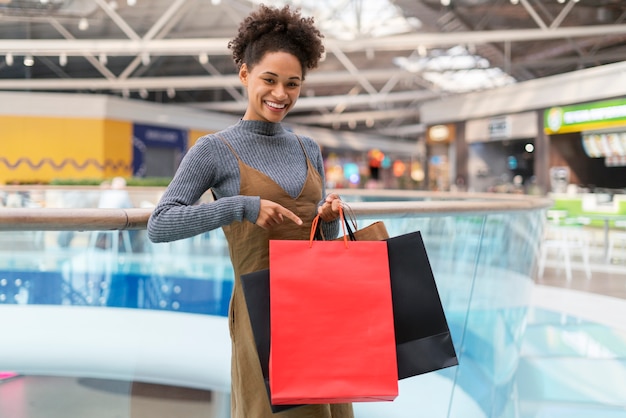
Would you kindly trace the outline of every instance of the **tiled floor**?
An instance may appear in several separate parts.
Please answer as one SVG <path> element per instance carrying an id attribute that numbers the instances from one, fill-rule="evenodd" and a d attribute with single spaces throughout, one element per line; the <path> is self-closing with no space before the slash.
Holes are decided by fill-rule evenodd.
<path id="1" fill-rule="evenodd" d="M 533 301 L 517 373 L 517 389 L 520 399 L 519 416 L 525 418 L 626 418 L 626 388 L 623 384 L 626 379 L 626 266 L 626 253 L 623 249 L 607 263 L 601 240 L 593 240 L 590 247 L 591 278 L 587 278 L 582 257 L 576 256 L 572 258 L 572 278 L 568 280 L 565 273 L 565 264 L 561 256 L 548 259 L 543 279 L 537 277 Z"/>
<path id="2" fill-rule="evenodd" d="M 542 278 L 537 277 L 536 282 L 543 285 L 559 287 L 600 294 L 619 298 L 626 299 L 626 248 L 616 248 L 610 261 L 606 261 L 602 231 L 595 229 L 589 229 L 588 233 L 591 238 L 589 245 L 589 260 L 591 268 L 591 278 L 586 277 L 583 259 L 579 253 L 572 252 L 572 277 L 570 281 L 566 277 L 563 258 L 556 252 L 551 252 Z"/>
<path id="3" fill-rule="evenodd" d="M 19 376 L 0 383 L 0 417 L 5 418 L 176 418 L 180 417 L 191 418 L 199 417 L 208 418 L 227 416 L 228 407 L 228 397 L 201 390 L 177 388 L 157 385 L 106 380 L 34 376 Z M 537 283 L 552 289 L 565 288 L 626 299 L 626 254 L 619 252 L 610 264 L 604 260 L 604 252 L 597 240 L 592 243 L 590 257 L 592 276 L 588 279 L 584 272 L 584 264 L 581 258 L 572 257 L 572 279 L 568 280 L 565 274 L 563 262 L 557 255 L 548 259 L 543 277 L 535 279 Z"/>
<path id="4" fill-rule="evenodd" d="M 221 416 L 216 412 L 224 407 L 220 398 L 216 398 L 213 393 L 207 391 L 158 385 L 109 380 L 61 377 L 31 376 L 19 376 L 0 384 L 0 416 L 4 418 L 180 418 L 209 418 Z"/>

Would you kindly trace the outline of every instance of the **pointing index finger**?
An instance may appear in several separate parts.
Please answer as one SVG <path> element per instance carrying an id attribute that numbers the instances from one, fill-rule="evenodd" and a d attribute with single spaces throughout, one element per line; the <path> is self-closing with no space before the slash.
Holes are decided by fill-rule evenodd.
<path id="1" fill-rule="evenodd" d="M 285 216 L 291 220 L 298 225 L 302 225 L 303 223 L 303 221 L 295 214 L 289 210 L 285 208 L 284 211 L 281 212 L 281 214 Z"/>

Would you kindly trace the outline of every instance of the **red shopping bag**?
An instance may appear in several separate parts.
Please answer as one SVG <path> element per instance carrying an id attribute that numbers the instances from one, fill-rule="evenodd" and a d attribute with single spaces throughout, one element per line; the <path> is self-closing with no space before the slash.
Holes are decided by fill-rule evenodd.
<path id="1" fill-rule="evenodd" d="M 313 241 L 312 237 L 310 241 L 270 240 L 270 340 L 269 381 L 272 404 L 278 405 L 351 402 L 364 401 L 391 401 L 398 396 L 398 379 L 387 244 L 383 241 Z M 311 236 L 316 226 L 314 221 Z"/>

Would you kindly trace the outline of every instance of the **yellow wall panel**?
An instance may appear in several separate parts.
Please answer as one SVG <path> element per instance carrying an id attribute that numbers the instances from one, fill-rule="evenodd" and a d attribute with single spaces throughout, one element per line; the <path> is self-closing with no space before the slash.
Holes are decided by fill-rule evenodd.
<path id="1" fill-rule="evenodd" d="M 119 176 L 128 178 L 132 176 L 132 169 L 133 147 L 132 141 L 133 137 L 133 128 L 132 123 L 120 121 L 108 120 L 103 123 L 103 136 L 104 150 L 102 164 L 103 162 L 103 177 L 108 178 Z"/>
<path id="2" fill-rule="evenodd" d="M 196 142 L 199 138 L 210 133 L 214 133 L 212 131 L 188 130 L 188 148 L 191 148 Z"/>
<path id="3" fill-rule="evenodd" d="M 55 118 L 20 116 L 0 116 L 0 182 L 16 181 L 49 181 L 56 178 L 99 178 L 103 176 L 102 164 L 104 157 L 104 136 L 103 121 L 95 119 Z"/>

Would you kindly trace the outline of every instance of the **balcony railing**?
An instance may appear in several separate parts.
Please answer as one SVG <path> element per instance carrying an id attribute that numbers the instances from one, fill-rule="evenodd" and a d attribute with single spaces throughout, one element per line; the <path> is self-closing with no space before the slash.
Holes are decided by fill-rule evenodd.
<path id="1" fill-rule="evenodd" d="M 173 243 L 153 244 L 145 238 L 145 228 L 152 208 L 112 209 L 50 207 L 52 202 L 64 202 L 60 189 L 35 190 L 46 207 L 0 208 L 0 316 L 3 326 L 0 348 L 0 369 L 26 374 L 111 378 L 213 390 L 225 405 L 230 383 L 230 341 L 225 317 L 233 281 L 226 241 L 220 229 Z M 459 366 L 401 381 L 402 401 L 386 405 L 385 418 L 402 415 L 393 409 L 397 404 L 415 411 L 437 411 L 423 416 L 467 416 L 514 417 L 513 385 L 546 210 L 553 203 L 547 198 L 515 195 L 493 195 L 382 191 L 338 190 L 355 213 L 361 227 L 375 220 L 384 220 L 391 236 L 421 230 L 459 357 Z M 146 198 L 145 191 L 140 200 L 157 201 L 158 191 Z M 109 243 L 100 243 L 99 236 L 109 237 Z M 68 241 L 61 240 L 62 234 L 72 235 Z M 53 193 L 54 199 L 41 197 Z M 368 409 L 367 403 L 355 407 Z"/>

